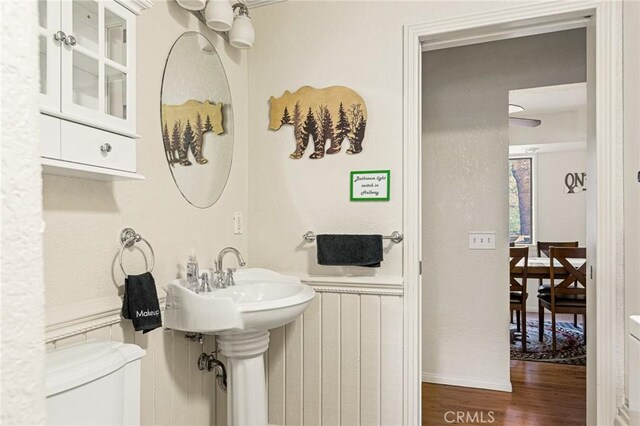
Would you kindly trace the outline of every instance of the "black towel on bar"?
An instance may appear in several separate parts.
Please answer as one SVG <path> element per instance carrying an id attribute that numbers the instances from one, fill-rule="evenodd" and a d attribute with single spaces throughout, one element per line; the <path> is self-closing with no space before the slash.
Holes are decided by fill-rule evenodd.
<path id="1" fill-rule="evenodd" d="M 317 261 L 319 265 L 357 266 L 374 267 L 379 267 L 383 257 L 382 235 L 351 235 L 321 234 L 316 237 L 317 249 Z"/>
<path id="2" fill-rule="evenodd" d="M 140 275 L 130 275 L 125 278 L 125 288 L 122 311 L 123 318 L 132 320 L 135 331 L 142 331 L 146 333 L 162 326 L 161 313 L 154 279 L 150 271 Z"/>

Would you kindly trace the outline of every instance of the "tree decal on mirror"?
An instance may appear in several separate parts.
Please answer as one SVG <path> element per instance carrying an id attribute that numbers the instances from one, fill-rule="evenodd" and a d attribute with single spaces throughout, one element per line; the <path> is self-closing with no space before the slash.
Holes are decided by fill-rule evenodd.
<path id="1" fill-rule="evenodd" d="M 189 150 L 198 164 L 205 164 L 209 161 L 203 155 L 204 133 L 212 132 L 218 135 L 224 133 L 222 111 L 222 103 L 214 103 L 207 100 L 203 102 L 195 100 L 190 100 L 180 105 L 174 105 L 162 104 L 163 130 L 163 141 L 167 160 L 172 168 L 177 163 L 183 166 L 189 166 L 193 164 L 188 157 Z M 171 125 L 171 133 L 168 132 Z"/>

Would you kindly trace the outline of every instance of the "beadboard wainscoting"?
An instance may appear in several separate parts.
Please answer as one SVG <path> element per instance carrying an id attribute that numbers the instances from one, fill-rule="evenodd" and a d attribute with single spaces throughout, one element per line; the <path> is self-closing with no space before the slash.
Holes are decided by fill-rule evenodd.
<path id="1" fill-rule="evenodd" d="M 135 333 L 129 321 L 120 321 L 116 323 L 74 334 L 70 333 L 65 337 L 49 341 L 46 346 L 48 350 L 89 339 L 109 340 L 137 344 L 146 351 L 141 363 L 141 425 L 190 425 L 195 426 L 226 425 L 226 394 L 218 390 L 213 373 L 201 372 L 195 364 L 202 351 L 209 353 L 215 350 L 215 337 L 205 336 L 204 344 L 184 340 L 184 333 L 176 331 L 159 329 L 147 334 Z M 218 356 L 222 362 L 227 362 L 223 356 Z"/>
<path id="2" fill-rule="evenodd" d="M 394 281 L 381 283 L 344 279 L 304 280 L 318 292 L 310 307 L 295 322 L 271 331 L 269 349 L 266 355 L 269 425 L 402 425 L 403 359 L 402 326 L 403 317 L 402 288 Z M 159 329 L 147 334 L 135 333 L 130 322 L 122 320 L 114 299 L 91 312 L 77 310 L 74 316 L 68 308 L 65 315 L 53 312 L 49 317 L 57 320 L 47 328 L 47 350 L 89 339 L 110 340 L 136 344 L 146 350 L 142 363 L 141 425 L 226 425 L 226 394 L 217 388 L 214 374 L 197 370 L 196 361 L 202 351 L 209 353 L 216 349 L 214 336 L 206 336 L 204 345 L 185 340 L 182 332 Z"/>
<path id="3" fill-rule="evenodd" d="M 388 289 L 362 288 L 360 294 L 356 288 L 349 288 L 349 292 L 332 292 L 328 287 L 314 286 L 318 292 L 313 302 L 302 317 L 290 324 L 271 331 L 270 347 L 267 354 L 269 424 L 274 425 L 402 425 L 403 370 L 402 293 L 390 295 Z"/>

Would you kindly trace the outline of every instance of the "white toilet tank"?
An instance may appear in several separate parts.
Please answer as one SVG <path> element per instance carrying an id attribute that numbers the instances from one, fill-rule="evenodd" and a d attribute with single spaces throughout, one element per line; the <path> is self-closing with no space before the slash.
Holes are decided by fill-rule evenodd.
<path id="1" fill-rule="evenodd" d="M 136 345 L 107 341 L 89 340 L 78 344 L 68 346 L 48 352 L 46 358 L 47 424 L 52 425 L 140 425 L 140 359 L 146 352 Z"/>

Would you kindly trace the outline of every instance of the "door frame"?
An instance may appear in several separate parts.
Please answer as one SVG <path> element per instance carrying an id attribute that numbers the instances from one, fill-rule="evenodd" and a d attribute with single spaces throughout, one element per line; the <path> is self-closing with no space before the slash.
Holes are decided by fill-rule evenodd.
<path id="1" fill-rule="evenodd" d="M 569 29 L 567 25 L 590 16 L 590 29 L 595 48 L 595 120 L 596 172 L 590 183 L 595 185 L 596 209 L 595 243 L 598 249 L 591 263 L 594 281 L 609 284 L 598 289 L 597 299 L 592 285 L 587 287 L 595 306 L 588 316 L 589 364 L 587 371 L 587 425 L 613 424 L 617 414 L 617 390 L 619 382 L 623 380 L 616 355 L 619 345 L 616 326 L 618 297 L 624 290 L 623 260 L 624 254 L 622 226 L 623 212 L 621 200 L 623 195 L 622 93 L 622 2 L 594 1 L 566 2 L 549 1 L 527 6 L 521 6 L 404 26 L 403 72 L 404 76 L 403 153 L 404 174 L 403 185 L 403 217 L 405 238 L 403 267 L 405 284 L 403 301 L 404 387 L 403 409 L 404 425 L 421 425 L 422 296 L 421 281 L 421 205 L 422 81 L 421 59 L 424 43 L 450 47 Z"/>

